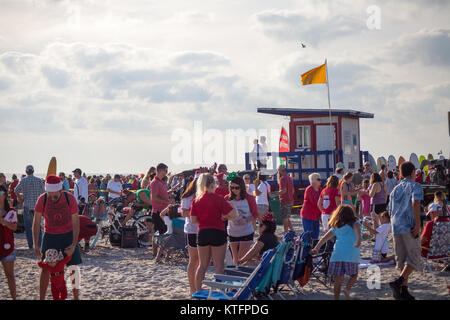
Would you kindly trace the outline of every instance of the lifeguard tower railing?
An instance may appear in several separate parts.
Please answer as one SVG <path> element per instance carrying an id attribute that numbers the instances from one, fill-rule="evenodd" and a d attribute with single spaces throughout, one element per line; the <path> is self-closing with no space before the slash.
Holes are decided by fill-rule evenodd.
<path id="1" fill-rule="evenodd" d="M 285 152 L 266 152 L 266 159 L 272 158 L 272 161 L 266 161 L 271 163 L 273 167 L 260 170 L 267 175 L 272 176 L 273 174 L 273 179 L 266 181 L 271 185 L 277 185 L 276 176 L 276 172 L 281 158 L 285 158 L 286 168 L 288 173 L 292 173 L 294 185 L 301 186 L 309 185 L 309 180 L 304 178 L 305 173 L 308 175 L 314 172 L 323 173 L 327 178 L 333 174 L 335 169 L 335 163 L 331 160 L 334 159 L 336 163 L 343 160 L 343 150 L 325 150 L 321 151 L 307 151 Z M 304 168 L 302 165 L 302 161 L 305 156 L 314 156 L 315 160 L 320 156 L 325 157 L 325 167 L 313 168 Z M 245 164 L 246 170 L 252 170 L 251 156 L 257 159 L 261 157 L 261 153 L 257 155 L 248 151 L 245 155 Z M 360 163 L 368 160 L 368 151 L 360 151 Z"/>

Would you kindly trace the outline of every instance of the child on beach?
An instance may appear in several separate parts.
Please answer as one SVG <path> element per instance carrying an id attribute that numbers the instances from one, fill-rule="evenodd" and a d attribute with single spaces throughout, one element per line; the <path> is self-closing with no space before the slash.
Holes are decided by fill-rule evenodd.
<path id="1" fill-rule="evenodd" d="M 361 217 L 362 218 L 367 217 L 365 216 L 370 216 L 370 205 L 369 186 L 369 181 L 368 179 L 364 179 L 362 184 L 362 188 L 360 190 L 358 194 L 358 196 L 362 204 Z"/>
<path id="2" fill-rule="evenodd" d="M 360 259 L 361 230 L 360 225 L 351 206 L 347 205 L 340 205 L 333 213 L 329 222 L 329 226 L 330 230 L 323 236 L 310 253 L 317 254 L 320 248 L 329 240 L 336 235 L 336 240 L 333 252 L 331 256 L 328 274 L 334 277 L 334 299 L 339 300 L 345 273 L 350 276 L 345 288 L 344 292 L 346 299 L 350 299 L 350 291 L 357 279 Z"/>
<path id="3" fill-rule="evenodd" d="M 43 268 L 48 269 L 50 273 L 51 289 L 53 300 L 65 300 L 67 297 L 67 291 L 66 282 L 64 276 L 64 270 L 65 264 L 71 260 L 71 256 L 68 255 L 64 258 L 62 253 L 55 249 L 48 249 L 45 254 L 45 260 L 38 262 L 39 267 Z"/>
<path id="4" fill-rule="evenodd" d="M 363 222 L 363 226 L 372 234 L 375 235 L 375 244 L 373 249 L 373 253 L 371 263 L 375 263 L 386 262 L 394 260 L 395 256 L 387 256 L 389 249 L 388 241 L 388 237 L 391 231 L 390 218 L 389 213 L 386 211 L 380 214 L 380 225 L 376 222 L 379 220 L 375 218 L 373 228 L 370 222 L 366 221 Z"/>

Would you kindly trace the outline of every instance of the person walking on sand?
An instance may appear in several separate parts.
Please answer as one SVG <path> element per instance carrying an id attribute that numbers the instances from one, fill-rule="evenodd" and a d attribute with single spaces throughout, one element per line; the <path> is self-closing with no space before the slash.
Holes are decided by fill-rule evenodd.
<path id="1" fill-rule="evenodd" d="M 394 251 L 398 269 L 401 270 L 399 278 L 389 283 L 395 300 L 416 300 L 408 291 L 408 280 L 411 274 L 416 270 L 420 270 L 422 264 L 420 256 L 420 247 L 419 238 L 421 225 L 420 224 L 421 202 L 425 196 L 421 185 L 415 182 L 415 169 L 414 164 L 408 161 L 403 163 L 400 167 L 401 176 L 404 178 L 394 189 L 390 195 L 390 200 L 387 210 L 391 216 L 391 220 L 392 232 L 394 236 Z"/>
<path id="2" fill-rule="evenodd" d="M 26 232 L 27 241 L 29 249 L 33 249 L 33 243 L 32 226 L 34 215 L 34 210 L 36 202 L 40 195 L 45 192 L 43 183 L 42 179 L 38 178 L 34 176 L 34 170 L 33 166 L 29 165 L 26 168 L 27 176 L 21 180 L 17 186 L 14 191 L 17 195 L 18 194 L 22 193 L 24 201 L 23 206 L 23 212 L 24 224 Z M 39 243 L 41 240 L 42 230 L 39 237 Z"/>
<path id="3" fill-rule="evenodd" d="M 46 193 L 42 194 L 37 201 L 35 209 L 35 214 L 33 224 L 34 251 L 39 260 L 46 256 L 47 249 L 54 249 L 64 251 L 67 255 L 72 257 L 68 263 L 70 278 L 72 281 L 73 299 L 78 301 L 79 295 L 79 286 L 80 272 L 78 266 L 82 261 L 78 244 L 79 228 L 78 206 L 75 197 L 70 193 L 62 190 L 62 182 L 58 176 L 54 175 L 50 175 L 46 178 L 45 187 Z M 47 290 L 49 282 L 50 272 L 46 269 L 41 269 L 39 291 L 41 300 L 45 300 Z M 42 240 L 42 247 L 40 247 L 38 239 L 38 233 L 40 229 L 40 225 L 41 217 L 44 217 L 44 234 Z"/>
<path id="4" fill-rule="evenodd" d="M 330 260 L 328 274 L 334 277 L 334 300 L 340 300 L 341 287 L 346 273 L 350 277 L 345 287 L 344 292 L 346 299 L 350 299 L 350 291 L 352 287 L 356 282 L 358 274 L 358 268 L 360 260 L 361 228 L 353 210 L 349 205 L 340 205 L 333 213 L 329 222 L 329 226 L 330 230 L 325 234 L 311 251 L 312 254 L 317 254 L 320 248 L 335 235 L 336 240 Z"/>

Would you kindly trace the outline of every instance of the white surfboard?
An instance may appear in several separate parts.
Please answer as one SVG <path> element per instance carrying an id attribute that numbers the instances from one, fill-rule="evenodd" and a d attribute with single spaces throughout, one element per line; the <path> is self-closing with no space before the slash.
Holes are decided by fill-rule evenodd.
<path id="1" fill-rule="evenodd" d="M 418 156 L 414 153 L 413 152 L 410 156 L 409 161 L 414 164 L 415 168 L 420 168 L 420 164 Z"/>
<path id="2" fill-rule="evenodd" d="M 396 168 L 396 160 L 394 156 L 392 155 L 391 154 L 388 158 L 388 164 L 387 166 L 389 171 L 394 171 Z"/>

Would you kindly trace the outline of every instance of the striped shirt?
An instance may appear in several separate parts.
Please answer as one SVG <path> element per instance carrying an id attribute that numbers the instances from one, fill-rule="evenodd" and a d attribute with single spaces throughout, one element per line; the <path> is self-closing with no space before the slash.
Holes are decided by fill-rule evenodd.
<path id="1" fill-rule="evenodd" d="M 29 209 L 34 209 L 37 200 L 41 194 L 45 192 L 43 180 L 32 175 L 28 175 L 22 179 L 14 191 L 16 194 L 23 193 L 24 201 L 24 207 L 31 208 Z"/>

